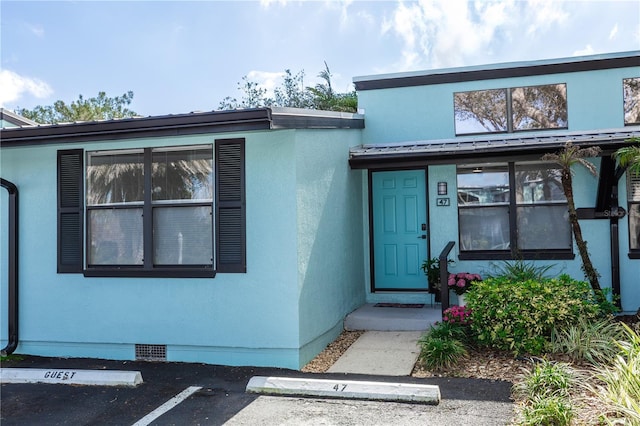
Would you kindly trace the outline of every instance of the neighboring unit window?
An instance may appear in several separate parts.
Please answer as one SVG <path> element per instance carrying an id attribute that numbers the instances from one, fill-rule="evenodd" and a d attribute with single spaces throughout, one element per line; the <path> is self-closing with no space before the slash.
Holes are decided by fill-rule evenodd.
<path id="1" fill-rule="evenodd" d="M 636 255 L 640 256 L 640 175 L 635 175 L 628 172 L 627 192 L 628 194 L 628 210 L 629 232 L 629 242 L 630 250 Z"/>
<path id="2" fill-rule="evenodd" d="M 84 273 L 89 276 L 113 276 L 210 277 L 216 272 L 246 272 L 244 149 L 244 139 L 223 139 L 215 141 L 215 148 L 211 145 L 88 152 L 85 170 L 83 150 L 58 151 L 58 272 Z M 86 169 L 86 199 L 83 190 L 83 173 Z M 86 201 L 86 230 L 82 220 Z"/>
<path id="3" fill-rule="evenodd" d="M 518 250 L 545 250 L 549 249 L 570 250 L 572 242 L 572 237 L 568 215 L 568 207 L 562 186 L 560 169 L 540 163 L 515 163 L 515 188 Z"/>
<path id="4" fill-rule="evenodd" d="M 476 251 L 509 250 L 510 244 L 509 207 L 510 197 L 508 164 L 492 164 L 481 167 L 463 168 L 458 169 L 457 187 L 458 193 L 460 244 L 460 251 Z"/>
<path id="5" fill-rule="evenodd" d="M 566 84 L 546 85 L 464 92 L 454 93 L 454 104 L 455 126 L 457 135 L 482 133 L 511 132 L 526 130 L 567 128 L 567 113 Z"/>
<path id="6" fill-rule="evenodd" d="M 515 88 L 511 89 L 512 114 L 513 131 L 522 130 L 565 128 L 567 127 L 567 109 L 566 84 L 557 84 L 551 85 L 524 87 Z"/>
<path id="7" fill-rule="evenodd" d="M 520 163 L 488 164 L 458 167 L 459 240 L 461 255 L 466 253 L 466 258 L 490 258 L 497 254 L 501 258 L 540 257 L 566 256 L 571 254 L 572 239 L 567 210 L 567 205 L 560 181 L 560 171 L 549 164 L 537 162 L 524 162 Z"/>
<path id="8" fill-rule="evenodd" d="M 507 101 L 506 90 L 502 89 L 495 90 L 489 90 L 455 93 L 454 96 L 454 106 L 456 134 L 467 134 L 491 132 L 507 132 Z"/>
<path id="9" fill-rule="evenodd" d="M 640 78 L 623 79 L 624 107 L 624 121 L 625 125 L 632 124 L 640 124 Z"/>

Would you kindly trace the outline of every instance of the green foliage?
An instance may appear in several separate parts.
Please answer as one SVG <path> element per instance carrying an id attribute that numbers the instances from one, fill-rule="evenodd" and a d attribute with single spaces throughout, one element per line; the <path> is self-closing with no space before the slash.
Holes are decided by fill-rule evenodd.
<path id="1" fill-rule="evenodd" d="M 625 141 L 633 145 L 626 146 L 619 149 L 613 154 L 614 158 L 618 161 L 621 167 L 628 168 L 629 172 L 635 175 L 640 175 L 640 137 L 633 137 Z"/>
<path id="2" fill-rule="evenodd" d="M 587 246 L 587 242 L 583 236 L 581 227 L 578 217 L 573 192 L 572 165 L 580 165 L 588 171 L 594 176 L 597 176 L 597 167 L 592 163 L 585 159 L 589 157 L 597 157 L 602 150 L 597 146 L 583 148 L 574 145 L 569 140 L 559 152 L 551 154 L 545 154 L 542 158 L 543 161 L 548 161 L 553 162 L 559 165 L 561 169 L 561 180 L 564 193 L 567 199 L 569 218 L 574 237 L 582 262 L 581 266 L 592 288 L 596 294 L 601 300 L 605 300 L 599 281 L 599 274 L 592 263 Z"/>
<path id="3" fill-rule="evenodd" d="M 568 355 L 575 362 L 586 361 L 592 364 L 603 364 L 608 362 L 615 357 L 619 350 L 614 342 L 622 338 L 623 334 L 623 329 L 620 323 L 615 322 L 608 318 L 604 318 L 593 321 L 588 321 L 584 319 L 580 319 L 577 323 L 568 325 L 563 328 L 558 329 L 554 329 L 551 340 L 552 344 L 552 351 L 555 353 L 560 353 Z"/>
<path id="4" fill-rule="evenodd" d="M 523 260 L 515 260 L 511 261 L 504 261 L 499 264 L 490 263 L 491 271 L 488 276 L 489 278 L 500 277 L 507 277 L 514 281 L 540 280 L 548 278 L 547 273 L 556 265 L 536 265 L 531 262 L 526 262 Z"/>
<path id="5" fill-rule="evenodd" d="M 467 333 L 464 326 L 461 324 L 443 321 L 431 327 L 428 333 L 423 336 L 419 342 L 422 342 L 422 339 L 432 338 L 439 338 L 449 340 L 456 340 L 463 341 L 467 338 Z"/>
<path id="6" fill-rule="evenodd" d="M 19 361 L 23 360 L 23 357 L 19 355 L 11 354 L 10 355 L 2 356 L 0 356 L 0 362 L 4 363 L 5 362 Z"/>
<path id="7" fill-rule="evenodd" d="M 602 384 L 589 387 L 605 404 L 611 413 L 615 413 L 618 418 L 615 424 L 623 424 L 640 425 L 640 336 L 627 325 L 623 324 L 625 331 L 624 339 L 617 342 L 620 352 L 614 359 L 611 365 L 602 365 L 597 369 L 596 378 L 600 380 Z"/>
<path id="8" fill-rule="evenodd" d="M 131 104 L 134 95 L 131 90 L 121 96 L 117 96 L 112 98 L 107 96 L 105 92 L 99 92 L 97 97 L 86 99 L 80 94 L 79 99 L 68 104 L 61 100 L 56 101 L 53 105 L 45 106 L 37 106 L 32 110 L 22 109 L 15 112 L 24 117 L 43 124 L 55 124 L 65 122 L 88 121 L 135 117 L 137 113 L 125 107 Z"/>
<path id="9" fill-rule="evenodd" d="M 537 397 L 530 401 L 522 410 L 521 419 L 517 424 L 531 426 L 561 426 L 570 425 L 572 420 L 575 415 L 575 412 L 570 402 L 567 398 L 556 395 L 554 396 Z"/>
<path id="10" fill-rule="evenodd" d="M 467 356 L 467 351 L 463 342 L 466 338 L 466 333 L 463 327 L 457 324 L 445 323 L 439 323 L 433 327 L 424 335 L 420 339 L 418 343 L 421 347 L 421 353 L 420 358 L 426 368 L 430 370 L 448 368 L 460 361 L 463 358 Z"/>
<path id="11" fill-rule="evenodd" d="M 289 69 L 285 70 L 282 84 L 274 89 L 274 98 L 267 97 L 267 90 L 259 86 L 257 82 L 251 81 L 248 76 L 242 77 L 242 81 L 237 84 L 239 91 L 243 93 L 240 99 L 228 96 L 221 101 L 218 108 L 222 110 L 268 107 L 287 107 L 349 112 L 357 112 L 357 95 L 355 91 L 344 93 L 339 93 L 334 90 L 331 81 L 331 74 L 328 66 L 325 61 L 325 69 L 318 75 L 324 82 L 318 84 L 314 87 L 304 87 L 304 69 L 294 74 Z"/>
<path id="12" fill-rule="evenodd" d="M 544 360 L 535 365 L 531 372 L 525 376 L 524 380 L 513 387 L 514 393 L 529 399 L 539 396 L 548 395 L 555 395 L 568 397 L 571 389 L 575 381 L 576 375 L 575 371 L 566 363 L 556 363 Z"/>
<path id="13" fill-rule="evenodd" d="M 565 274 L 555 279 L 515 281 L 507 277 L 495 277 L 475 284 L 466 295 L 467 304 L 471 309 L 471 327 L 476 336 L 478 343 L 519 354 L 527 353 L 535 355 L 547 351 L 550 347 L 551 332 L 554 328 L 562 328 L 581 319 L 592 320 L 601 316 L 603 311 L 598 298 L 594 294 L 588 283 L 575 280 Z"/>
<path id="14" fill-rule="evenodd" d="M 578 378 L 577 373 L 566 363 L 555 363 L 545 360 L 535 365 L 531 372 L 525 377 L 523 381 L 515 385 L 513 389 L 515 395 L 519 395 L 526 401 L 522 411 L 520 424 L 527 425 L 569 425 L 575 413 L 570 401 L 570 392 Z"/>
<path id="15" fill-rule="evenodd" d="M 440 262 L 438 257 L 434 257 L 429 259 L 424 260 L 421 267 L 427 277 L 430 289 L 437 291 L 441 290 L 440 289 Z M 455 263 L 452 259 L 447 259 L 447 265 Z"/>

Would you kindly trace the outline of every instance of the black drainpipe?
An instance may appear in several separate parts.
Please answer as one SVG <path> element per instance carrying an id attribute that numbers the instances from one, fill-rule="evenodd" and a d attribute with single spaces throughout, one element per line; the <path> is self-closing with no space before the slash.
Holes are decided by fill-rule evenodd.
<path id="1" fill-rule="evenodd" d="M 5 356 L 14 352 L 18 345 L 18 189 L 14 184 L 4 179 L 0 178 L 0 185 L 8 191 L 9 195 L 8 230 L 8 253 L 9 253 L 8 266 L 8 342 L 6 347 L 0 351 L 1 356 Z"/>

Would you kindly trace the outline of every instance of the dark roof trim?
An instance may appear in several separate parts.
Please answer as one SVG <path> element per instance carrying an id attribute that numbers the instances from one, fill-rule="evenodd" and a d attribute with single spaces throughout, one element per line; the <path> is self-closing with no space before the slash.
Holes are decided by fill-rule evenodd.
<path id="1" fill-rule="evenodd" d="M 352 169 L 381 169 L 422 167 L 433 164 L 455 164 L 491 160 L 502 160 L 514 158 L 536 160 L 546 153 L 558 151 L 569 141 L 578 146 L 601 146 L 604 155 L 628 144 L 627 139 L 640 136 L 640 126 L 632 126 L 628 128 L 587 132 L 568 132 L 549 135 L 541 135 L 525 137 L 496 138 L 492 139 L 464 138 L 445 140 L 421 141 L 393 144 L 362 145 L 350 149 L 349 163 Z"/>
<path id="2" fill-rule="evenodd" d="M 600 70 L 640 66 L 640 51 L 615 54 L 562 59 L 562 60 L 499 64 L 487 66 L 428 71 L 417 73 L 407 73 L 391 74 L 385 77 L 354 77 L 354 84 L 357 91 L 405 87 L 451 83 L 519 77 Z"/>
<path id="3" fill-rule="evenodd" d="M 4 120 L 17 126 L 37 126 L 38 124 L 36 122 L 17 114 L 3 108 L 0 108 L 0 120 Z"/>
<path id="4" fill-rule="evenodd" d="M 3 147 L 50 144 L 51 143 L 112 140 L 147 137 L 175 136 L 195 134 L 270 129 L 271 125 L 271 111 L 266 108 L 245 110 L 220 111 L 151 117 L 72 123 L 52 125 L 40 125 L 36 127 L 8 128 L 0 130 L 0 138 Z"/>
<path id="5" fill-rule="evenodd" d="M 41 125 L 18 128 L 6 128 L 0 130 L 1 147 L 21 146 L 108 140 L 118 140 L 147 137 L 159 137 L 228 132 L 236 132 L 275 129 L 338 128 L 359 129 L 364 128 L 364 116 L 357 114 L 275 107 L 225 111 L 200 112 L 185 114 L 86 122 L 81 122 L 52 125 Z"/>

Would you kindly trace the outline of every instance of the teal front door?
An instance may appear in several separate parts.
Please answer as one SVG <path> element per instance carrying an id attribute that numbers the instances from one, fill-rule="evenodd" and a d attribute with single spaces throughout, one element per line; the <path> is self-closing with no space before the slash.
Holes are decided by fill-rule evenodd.
<path id="1" fill-rule="evenodd" d="M 426 291 L 428 287 L 426 277 L 420 267 L 422 263 L 428 256 L 427 242 L 425 170 L 411 170 L 407 171 L 372 172 L 373 258 L 373 291 Z"/>

